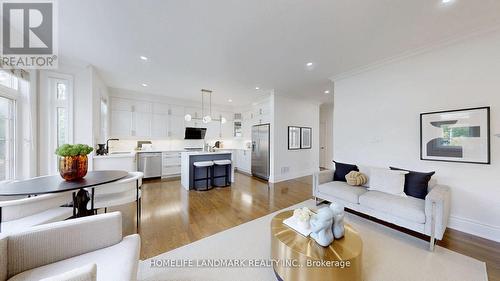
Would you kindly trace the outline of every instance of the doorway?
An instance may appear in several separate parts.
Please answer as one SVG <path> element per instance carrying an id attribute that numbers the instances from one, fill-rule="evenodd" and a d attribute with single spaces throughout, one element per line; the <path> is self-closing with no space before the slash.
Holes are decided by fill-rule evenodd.
<path id="1" fill-rule="evenodd" d="M 320 169 L 333 169 L 333 107 L 333 103 L 325 103 L 320 105 L 320 118 L 319 141 L 319 163 Z"/>

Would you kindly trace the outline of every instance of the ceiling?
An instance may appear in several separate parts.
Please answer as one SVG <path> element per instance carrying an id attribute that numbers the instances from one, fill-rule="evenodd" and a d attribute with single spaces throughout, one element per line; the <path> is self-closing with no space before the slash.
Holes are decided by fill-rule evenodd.
<path id="1" fill-rule="evenodd" d="M 456 0 L 446 5 L 439 0 L 257 0 L 244 1 L 224 0 L 162 0 L 65 0 L 59 2 L 59 54 L 63 64 L 89 63 L 95 66 L 108 86 L 175 97 L 199 100 L 201 88 L 214 89 L 213 99 L 222 104 L 229 104 L 227 99 L 233 99 L 233 105 L 248 104 L 273 90 L 280 94 L 325 101 L 333 96 L 324 94 L 325 89 L 332 91 L 330 77 L 413 50 L 438 44 L 444 40 L 499 25 L 500 0 Z M 313 68 L 306 67 L 306 62 L 314 62 Z M 147 62 L 140 60 L 141 55 L 149 57 Z"/>

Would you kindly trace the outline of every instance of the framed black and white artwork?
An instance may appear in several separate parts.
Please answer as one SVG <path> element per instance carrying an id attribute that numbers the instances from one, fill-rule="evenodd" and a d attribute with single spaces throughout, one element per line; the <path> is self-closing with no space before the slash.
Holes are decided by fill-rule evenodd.
<path id="1" fill-rule="evenodd" d="M 311 143 L 312 141 L 312 128 L 306 127 L 301 127 L 301 141 L 300 148 L 303 149 L 311 149 L 312 145 Z"/>
<path id="2" fill-rule="evenodd" d="M 292 126 L 288 126 L 288 150 L 296 150 L 300 149 L 300 145 L 301 139 L 300 135 L 301 131 L 300 127 Z"/>
<path id="3" fill-rule="evenodd" d="M 421 160 L 441 161 L 480 164 L 491 164 L 490 147 L 490 107 L 474 108 L 426 113 L 420 114 L 420 144 Z"/>

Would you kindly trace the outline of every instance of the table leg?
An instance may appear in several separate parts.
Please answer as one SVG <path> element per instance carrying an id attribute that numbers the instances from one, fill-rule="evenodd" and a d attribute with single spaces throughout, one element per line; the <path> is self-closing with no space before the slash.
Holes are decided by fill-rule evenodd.
<path id="1" fill-rule="evenodd" d="M 284 281 L 279 275 L 274 268 L 273 266 L 273 268 L 274 272 L 277 280 L 280 281 Z"/>
<path id="2" fill-rule="evenodd" d="M 93 209 L 90 210 L 86 207 L 88 206 L 88 202 L 91 200 L 88 191 L 82 188 L 77 193 L 73 203 L 75 207 L 77 210 L 76 216 L 74 217 L 83 217 L 93 215 Z"/>
<path id="3" fill-rule="evenodd" d="M 76 217 L 76 204 L 75 206 L 76 198 L 76 193 L 74 192 L 72 193 L 73 205 L 72 203 L 73 211 L 73 217 Z"/>
<path id="4" fill-rule="evenodd" d="M 95 214 L 96 214 L 94 208 L 94 204 L 95 192 L 95 188 L 92 188 L 91 199 L 91 211 Z"/>

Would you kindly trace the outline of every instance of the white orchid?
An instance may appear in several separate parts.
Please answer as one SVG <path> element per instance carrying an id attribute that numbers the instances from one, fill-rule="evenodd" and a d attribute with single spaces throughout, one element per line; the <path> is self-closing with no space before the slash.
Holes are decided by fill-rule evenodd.
<path id="1" fill-rule="evenodd" d="M 315 214 L 308 208 L 306 207 L 303 208 L 294 210 L 294 217 L 295 217 L 300 221 L 305 222 L 310 220 L 311 215 Z"/>

